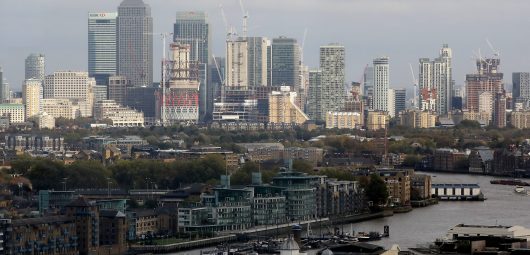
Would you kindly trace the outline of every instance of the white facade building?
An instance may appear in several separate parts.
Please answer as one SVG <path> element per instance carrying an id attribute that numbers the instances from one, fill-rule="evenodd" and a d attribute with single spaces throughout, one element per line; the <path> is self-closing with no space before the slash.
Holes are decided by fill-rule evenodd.
<path id="1" fill-rule="evenodd" d="M 25 121 L 25 108 L 23 104 L 0 104 L 0 116 L 8 116 L 9 118 L 9 122 L 12 123 L 21 123 Z"/>
<path id="2" fill-rule="evenodd" d="M 124 107 L 118 104 L 113 100 L 102 100 L 95 104 L 94 116 L 96 120 L 109 120 L 111 126 L 120 127 L 125 127 L 144 126 L 144 116 L 142 112 L 138 112 L 130 108 Z"/>
<path id="3" fill-rule="evenodd" d="M 78 107 L 73 105 L 71 101 L 67 99 L 42 99 L 41 102 L 42 111 L 56 118 L 75 119 L 78 115 Z"/>
<path id="4" fill-rule="evenodd" d="M 388 111 L 391 118 L 392 118 L 396 117 L 395 102 L 396 97 L 394 89 L 389 89 L 388 92 Z"/>
<path id="5" fill-rule="evenodd" d="M 41 108 L 40 103 L 42 96 L 42 81 L 37 79 L 28 79 L 24 81 L 22 89 L 23 104 L 25 105 L 25 112 L 26 110 L 25 117 L 28 118 L 33 117 L 39 113 Z"/>
<path id="6" fill-rule="evenodd" d="M 320 58 L 321 82 L 320 91 L 317 91 L 317 96 L 320 95 L 320 105 L 317 105 L 320 109 L 321 116 L 317 116 L 317 120 L 326 120 L 326 112 L 333 112 L 342 111 L 344 107 L 345 95 L 345 47 L 342 45 L 334 44 L 331 44 L 320 47 Z"/>
<path id="7" fill-rule="evenodd" d="M 236 41 L 227 41 L 226 68 L 226 85 L 234 87 L 243 87 L 248 88 L 249 81 L 248 78 L 248 42 L 242 38 L 238 38 Z"/>
<path id="8" fill-rule="evenodd" d="M 389 77 L 389 57 L 382 57 L 374 59 L 373 64 L 373 69 L 374 73 L 373 78 L 373 110 L 382 111 L 388 111 L 388 92 L 390 84 Z"/>
<path id="9" fill-rule="evenodd" d="M 452 50 L 445 43 L 440 50 L 440 56 L 431 61 L 429 58 L 421 58 L 419 62 L 419 78 L 418 82 L 419 90 L 419 97 L 421 110 L 425 110 L 434 111 L 441 115 L 449 113 L 452 107 L 453 82 L 452 73 Z"/>
<path id="10" fill-rule="evenodd" d="M 459 224 L 449 229 L 447 235 L 448 239 L 455 239 L 459 237 L 488 236 L 498 237 L 513 238 L 518 238 L 525 239 L 530 242 L 530 229 L 525 228 L 521 226 L 493 226 L 475 225 L 471 225 Z"/>
<path id="11" fill-rule="evenodd" d="M 59 71 L 61 72 L 56 72 L 51 75 L 46 75 L 43 88 L 43 99 L 66 99 L 70 100 L 75 104 L 79 103 L 84 109 L 86 104 L 86 110 L 83 110 L 81 116 L 86 117 L 92 116 L 93 100 L 94 102 L 93 88 L 96 84 L 95 79 L 89 77 L 87 72 Z"/>
<path id="12" fill-rule="evenodd" d="M 45 128 L 50 129 L 54 129 L 55 127 L 55 118 L 45 112 L 42 113 L 37 115 L 37 120 L 38 128 L 43 129 Z"/>

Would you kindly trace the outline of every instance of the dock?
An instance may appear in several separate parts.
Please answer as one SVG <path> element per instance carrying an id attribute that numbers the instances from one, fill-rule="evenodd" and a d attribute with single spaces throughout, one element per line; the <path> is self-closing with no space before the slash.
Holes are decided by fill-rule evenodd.
<path id="1" fill-rule="evenodd" d="M 431 187 L 432 194 L 442 201 L 444 200 L 453 201 L 484 201 L 485 199 L 480 187 L 478 184 L 432 184 L 432 189 Z"/>

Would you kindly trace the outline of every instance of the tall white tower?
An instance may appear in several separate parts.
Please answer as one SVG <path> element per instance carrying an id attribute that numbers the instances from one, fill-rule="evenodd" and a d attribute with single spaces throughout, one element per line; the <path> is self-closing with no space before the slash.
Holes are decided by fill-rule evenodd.
<path id="1" fill-rule="evenodd" d="M 373 109 L 381 111 L 389 111 L 388 105 L 389 104 L 388 99 L 388 92 L 390 83 L 389 78 L 389 57 L 381 57 L 373 60 L 373 69 L 374 73 L 373 78 Z"/>

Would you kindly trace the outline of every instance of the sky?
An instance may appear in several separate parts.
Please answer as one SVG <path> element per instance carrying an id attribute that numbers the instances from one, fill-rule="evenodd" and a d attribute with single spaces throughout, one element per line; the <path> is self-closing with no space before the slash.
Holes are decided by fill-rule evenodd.
<path id="1" fill-rule="evenodd" d="M 447 43 L 453 50 L 453 75 L 457 85 L 464 84 L 466 74 L 475 72 L 474 57 L 480 50 L 482 57 L 491 56 L 493 52 L 486 42 L 486 37 L 501 54 L 501 69 L 505 74 L 505 87 L 511 91 L 511 72 L 530 71 L 530 34 L 527 30 L 530 26 L 530 1 L 523 0 L 241 0 L 249 13 L 249 36 L 264 36 L 271 38 L 282 36 L 297 38 L 301 44 L 306 28 L 307 32 L 304 47 L 304 62 L 311 68 L 318 68 L 319 46 L 331 43 L 340 43 L 346 47 L 346 81 L 360 81 L 364 67 L 377 57 L 387 55 L 390 59 L 390 87 L 412 89 L 413 84 L 409 64 L 413 66 L 415 75 L 418 75 L 418 59 L 424 57 L 432 58 L 437 57 L 442 44 Z M 114 12 L 122 0 L 0 0 L 0 64 L 3 68 L 4 74 L 13 90 L 19 91 L 24 78 L 24 59 L 31 53 L 42 53 L 46 55 L 46 74 L 61 70 L 87 71 L 87 26 L 88 12 Z M 213 32 L 213 55 L 224 56 L 226 30 L 221 16 L 220 5 L 224 8 L 229 23 L 241 32 L 242 14 L 238 0 L 143 0 L 151 6 L 155 33 L 172 32 L 176 11 L 207 11 Z M 154 37 L 155 81 L 160 80 L 159 74 L 162 45 L 161 39 Z"/>

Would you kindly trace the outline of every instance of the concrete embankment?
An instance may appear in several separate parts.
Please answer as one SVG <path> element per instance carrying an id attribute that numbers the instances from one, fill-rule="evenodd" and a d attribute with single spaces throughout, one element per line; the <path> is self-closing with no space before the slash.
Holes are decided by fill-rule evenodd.
<path id="1" fill-rule="evenodd" d="M 385 210 L 380 212 L 367 214 L 355 215 L 351 215 L 329 218 L 325 218 L 314 220 L 297 222 L 256 228 L 238 232 L 238 234 L 228 234 L 217 237 L 198 240 L 165 245 L 131 245 L 129 251 L 130 253 L 135 254 L 156 253 L 157 254 L 174 252 L 215 246 L 224 243 L 238 241 L 242 236 L 251 237 L 264 237 L 275 236 L 290 233 L 293 225 L 299 225 L 305 226 L 310 225 L 311 228 L 321 228 L 325 226 L 330 226 L 365 221 L 377 218 L 392 216 L 394 211 L 390 210 Z"/>

